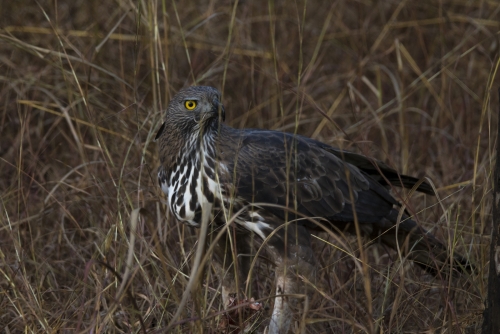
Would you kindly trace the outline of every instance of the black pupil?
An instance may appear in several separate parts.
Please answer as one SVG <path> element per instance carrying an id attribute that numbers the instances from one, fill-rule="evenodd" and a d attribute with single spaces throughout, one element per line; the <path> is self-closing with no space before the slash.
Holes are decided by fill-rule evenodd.
<path id="1" fill-rule="evenodd" d="M 193 108 L 194 107 L 194 103 L 192 102 L 188 102 L 187 106 L 189 107 L 187 108 Z"/>

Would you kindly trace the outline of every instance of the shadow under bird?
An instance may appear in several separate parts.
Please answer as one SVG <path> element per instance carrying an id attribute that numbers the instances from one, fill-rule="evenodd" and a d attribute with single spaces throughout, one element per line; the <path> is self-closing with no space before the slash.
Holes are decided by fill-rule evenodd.
<path id="1" fill-rule="evenodd" d="M 159 183 L 168 200 L 169 209 L 179 221 L 194 227 L 201 227 L 202 207 L 210 209 L 209 221 L 212 227 L 221 228 L 231 223 L 227 229 L 235 240 L 231 249 L 228 236 L 220 238 L 214 249 L 214 264 L 222 283 L 223 306 L 228 307 L 238 291 L 237 275 L 245 279 L 249 269 L 249 257 L 239 257 L 237 265 L 233 266 L 233 254 L 248 254 L 252 232 L 271 257 L 276 268 L 276 298 L 267 333 L 287 333 L 292 320 L 291 309 L 287 298 L 279 296 L 300 293 L 301 286 L 294 275 L 301 272 L 314 276 L 315 259 L 310 242 L 310 231 L 320 229 L 320 224 L 331 230 L 355 233 L 356 220 L 361 234 L 372 239 L 376 239 L 393 248 L 412 249 L 406 255 L 417 264 L 434 274 L 451 262 L 455 270 L 462 271 L 472 268 L 460 254 L 454 254 L 452 260 L 444 245 L 404 213 L 400 216 L 401 204 L 389 193 L 390 185 L 411 188 L 418 182 L 416 178 L 399 174 L 384 163 L 358 154 L 338 149 L 309 138 L 284 132 L 256 129 L 236 129 L 223 124 L 225 113 L 219 90 L 211 87 L 193 86 L 181 90 L 171 99 L 165 114 L 165 121 L 156 136 L 161 164 L 158 173 Z M 432 188 L 425 182 L 418 186 L 417 191 L 432 194 Z M 234 267 L 241 271 L 235 275 Z"/>

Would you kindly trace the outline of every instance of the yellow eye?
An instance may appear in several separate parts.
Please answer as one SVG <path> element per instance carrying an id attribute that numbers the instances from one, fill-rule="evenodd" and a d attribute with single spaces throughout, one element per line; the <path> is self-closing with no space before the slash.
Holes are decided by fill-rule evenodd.
<path id="1" fill-rule="evenodd" d="M 186 109 L 191 110 L 195 109 L 196 105 L 197 107 L 197 102 L 192 100 L 187 100 L 186 102 L 185 100 L 185 105 Z"/>

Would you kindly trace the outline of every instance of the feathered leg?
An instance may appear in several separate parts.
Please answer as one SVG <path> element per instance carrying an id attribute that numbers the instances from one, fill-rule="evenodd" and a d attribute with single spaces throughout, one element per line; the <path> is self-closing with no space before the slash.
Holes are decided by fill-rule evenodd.
<path id="1" fill-rule="evenodd" d="M 306 290 L 301 288 L 299 275 L 304 275 L 311 279 L 315 277 L 315 264 L 314 255 L 311 246 L 309 233 L 305 227 L 294 224 L 290 224 L 286 231 L 275 236 L 269 240 L 268 249 L 274 259 L 276 266 L 276 296 L 274 304 L 273 311 L 268 331 L 269 334 L 283 334 L 288 333 L 293 319 L 292 307 L 295 303 L 296 299 L 296 294 L 306 294 Z"/>
<path id="2" fill-rule="evenodd" d="M 288 333 L 292 321 L 293 315 L 289 301 L 289 295 L 295 294 L 296 287 L 296 283 L 293 278 L 289 277 L 285 272 L 286 266 L 281 266 L 276 268 L 276 296 L 268 332 L 269 334 Z"/>

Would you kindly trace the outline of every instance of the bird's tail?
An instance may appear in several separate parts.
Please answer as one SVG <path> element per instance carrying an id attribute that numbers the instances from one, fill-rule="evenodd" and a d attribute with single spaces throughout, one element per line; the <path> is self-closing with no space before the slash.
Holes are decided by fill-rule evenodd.
<path id="1" fill-rule="evenodd" d="M 373 231 L 383 243 L 395 249 L 400 249 L 403 255 L 407 254 L 410 259 L 427 271 L 435 275 L 441 272 L 449 271 L 451 263 L 455 272 L 471 272 L 473 267 L 469 260 L 458 253 L 450 250 L 441 242 L 429 232 L 419 226 L 416 222 L 405 215 L 398 219 L 398 210 L 393 209 L 389 215 L 378 224 L 377 223 Z M 372 237 L 377 237 L 373 234 Z"/>

